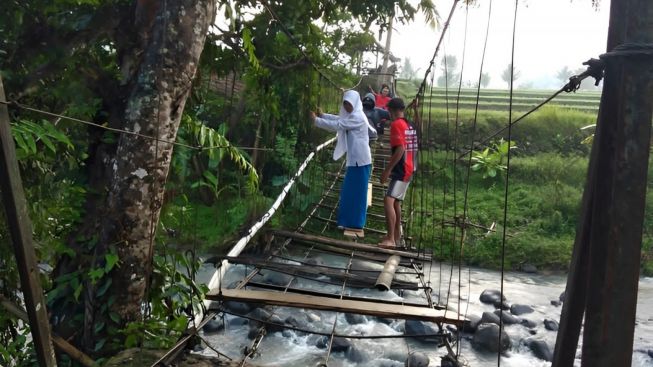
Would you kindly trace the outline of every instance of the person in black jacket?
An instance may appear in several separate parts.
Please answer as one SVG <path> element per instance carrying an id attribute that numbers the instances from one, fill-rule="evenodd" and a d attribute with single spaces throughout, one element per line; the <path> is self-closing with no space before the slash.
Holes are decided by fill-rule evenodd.
<path id="1" fill-rule="evenodd" d="M 376 130 L 379 135 L 383 135 L 386 121 L 390 120 L 390 115 L 388 111 L 375 107 L 375 96 L 371 93 L 367 93 L 362 101 L 363 106 L 363 110 L 367 118 L 370 123 Z"/>

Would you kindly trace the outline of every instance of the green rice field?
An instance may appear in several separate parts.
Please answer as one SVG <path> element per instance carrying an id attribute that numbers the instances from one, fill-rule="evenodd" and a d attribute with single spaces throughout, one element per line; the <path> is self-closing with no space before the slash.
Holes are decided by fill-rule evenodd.
<path id="1" fill-rule="evenodd" d="M 430 108 L 445 109 L 474 109 L 477 102 L 477 91 L 474 87 L 461 89 L 459 99 L 457 87 L 448 89 L 437 87 L 432 90 L 428 89 L 423 103 Z M 600 92 L 590 91 L 581 91 L 573 93 L 563 93 L 556 97 L 549 105 L 574 110 L 592 113 L 597 113 L 600 100 Z M 548 90 L 516 89 L 513 94 L 513 111 L 525 111 L 529 110 L 552 95 L 556 91 Z M 481 89 L 478 98 L 479 110 L 507 111 L 509 107 L 509 91 L 498 89 Z M 406 98 L 416 95 L 417 87 L 415 81 L 397 80 L 397 94 Z"/>

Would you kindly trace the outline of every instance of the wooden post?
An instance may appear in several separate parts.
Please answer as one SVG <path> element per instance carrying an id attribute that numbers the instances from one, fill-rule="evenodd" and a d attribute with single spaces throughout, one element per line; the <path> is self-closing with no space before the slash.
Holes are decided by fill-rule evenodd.
<path id="1" fill-rule="evenodd" d="M 8 224 L 11 235 L 18 267 L 23 295 L 27 310 L 32 335 L 38 360 L 40 365 L 46 367 L 56 366 L 44 296 L 39 279 L 39 274 L 32 239 L 32 228 L 27 209 L 10 125 L 8 110 L 6 104 L 0 104 L 0 186 Z M 0 77 L 0 100 L 6 101 L 3 84 Z"/>
<path id="2" fill-rule="evenodd" d="M 644 55 L 613 55 L 604 58 L 606 75 L 585 194 L 581 225 L 578 231 L 567 289 L 567 298 L 563 310 L 553 363 L 555 367 L 572 366 L 583 316 L 585 313 L 582 356 L 582 366 L 602 367 L 613 366 L 630 366 L 632 361 L 633 341 L 640 264 L 642 231 L 646 190 L 651 128 L 653 117 L 653 57 Z M 653 41 L 653 3 L 649 0 L 620 0 L 611 2 L 611 11 L 607 50 L 611 51 L 620 45 L 651 45 Z"/>
<path id="3" fill-rule="evenodd" d="M 56 335 L 52 335 L 52 338 L 54 346 L 61 351 L 67 354 L 73 359 L 86 367 L 93 367 L 97 365 L 91 358 L 76 348 L 66 340 Z M 14 304 L 0 295 L 0 306 L 4 307 L 7 311 L 25 322 L 30 322 L 27 313 L 20 307 Z"/>

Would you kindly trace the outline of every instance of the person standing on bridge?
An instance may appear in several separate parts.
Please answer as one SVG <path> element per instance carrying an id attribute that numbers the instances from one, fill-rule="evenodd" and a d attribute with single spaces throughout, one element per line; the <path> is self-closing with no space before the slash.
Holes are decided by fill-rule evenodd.
<path id="1" fill-rule="evenodd" d="M 381 87 L 380 93 L 376 93 L 372 87 L 368 85 L 369 90 L 375 97 L 375 103 L 376 107 L 382 109 L 387 110 L 387 104 L 391 99 L 390 93 L 390 89 L 389 85 L 384 83 Z"/>
<path id="2" fill-rule="evenodd" d="M 337 223 L 338 227 L 357 229 L 365 228 L 367 209 L 367 196 L 368 184 L 371 172 L 372 162 L 369 140 L 371 134 L 376 135 L 376 131 L 370 125 L 364 112 L 359 93 L 353 90 L 349 90 L 344 93 L 339 115 L 310 112 L 310 118 L 317 127 L 337 133 L 337 142 L 332 159 L 337 160 L 346 154 L 346 164 L 347 168 L 340 195 Z"/>
<path id="3" fill-rule="evenodd" d="M 390 143 L 392 155 L 380 179 L 382 184 L 390 180 L 384 200 L 384 207 L 386 219 L 387 234 L 378 245 L 381 247 L 396 247 L 401 241 L 402 230 L 401 223 L 401 205 L 407 191 L 413 173 L 416 167 L 417 139 L 416 131 L 410 123 L 404 116 L 405 104 L 401 98 L 393 98 L 387 104 L 388 110 L 393 121 L 390 126 Z"/>

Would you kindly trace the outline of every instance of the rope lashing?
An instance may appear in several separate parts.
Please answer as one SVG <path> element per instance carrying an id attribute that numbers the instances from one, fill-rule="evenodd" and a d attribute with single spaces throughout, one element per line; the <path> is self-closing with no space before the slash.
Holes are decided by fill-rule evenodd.
<path id="1" fill-rule="evenodd" d="M 610 51 L 600 55 L 599 57 L 603 60 L 616 57 L 631 57 L 636 56 L 653 57 L 653 43 L 628 42 L 619 45 L 614 48 Z"/>
<path id="2" fill-rule="evenodd" d="M 644 43 L 630 42 L 618 45 L 610 51 L 600 55 L 598 59 L 593 58 L 583 63 L 583 65 L 587 65 L 587 70 L 578 75 L 570 77 L 569 82 L 562 88 L 566 92 L 576 92 L 580 87 L 581 81 L 587 77 L 591 77 L 595 79 L 595 86 L 597 86 L 604 77 L 605 63 L 609 60 L 616 58 L 629 57 L 633 58 L 636 57 L 653 58 L 653 44 L 649 43 Z"/>

